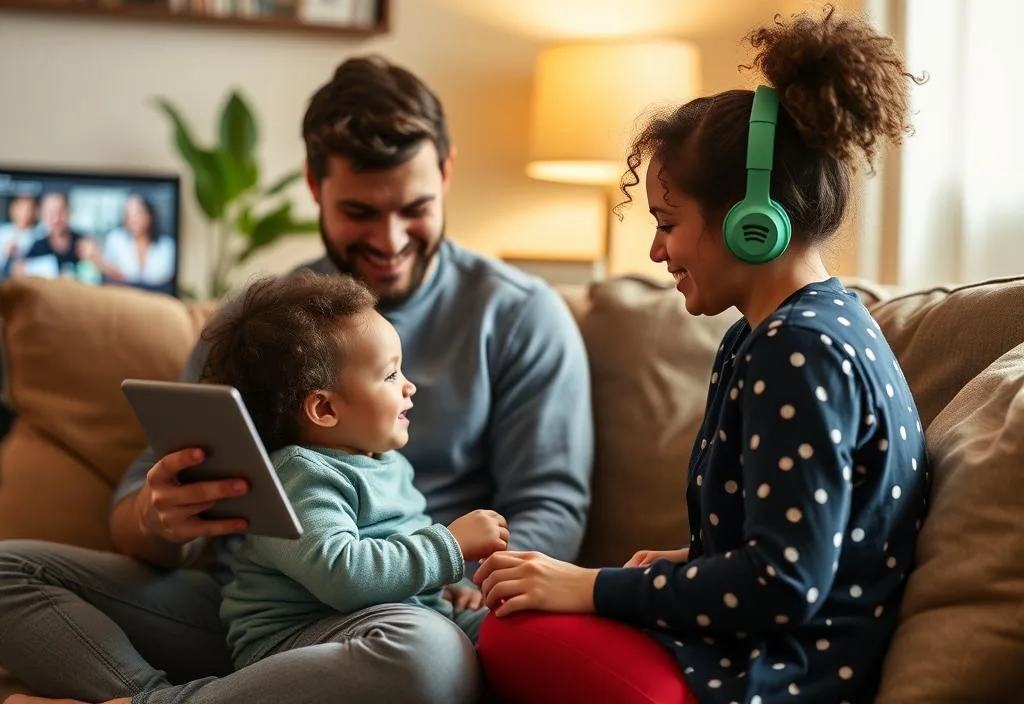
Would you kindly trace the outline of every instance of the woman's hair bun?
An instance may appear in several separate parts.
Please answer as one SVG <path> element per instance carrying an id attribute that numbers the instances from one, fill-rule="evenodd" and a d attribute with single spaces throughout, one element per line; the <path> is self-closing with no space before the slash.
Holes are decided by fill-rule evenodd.
<path id="1" fill-rule="evenodd" d="M 908 80 L 923 84 L 927 77 L 917 78 L 908 73 L 893 38 L 879 34 L 866 20 L 853 17 L 839 17 L 831 5 L 827 5 L 820 20 L 801 13 L 788 23 L 776 16 L 774 24 L 756 30 L 747 38 L 757 52 L 753 62 L 779 94 L 781 104 L 808 145 L 852 165 L 860 152 L 870 165 L 881 141 L 899 144 L 904 134 L 912 131 L 907 119 L 909 105 Z"/>

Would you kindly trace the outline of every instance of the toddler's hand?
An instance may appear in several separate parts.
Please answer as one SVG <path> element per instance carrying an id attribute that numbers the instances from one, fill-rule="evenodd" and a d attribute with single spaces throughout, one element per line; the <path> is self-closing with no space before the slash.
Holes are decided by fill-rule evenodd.
<path id="1" fill-rule="evenodd" d="M 504 517 L 492 510 L 478 509 L 455 520 L 447 527 L 459 545 L 465 560 L 470 562 L 484 559 L 496 551 L 506 550 L 510 534 Z"/>
<path id="2" fill-rule="evenodd" d="M 444 598 L 452 602 L 453 606 L 458 609 L 478 610 L 484 606 L 484 601 L 483 594 L 477 589 L 458 584 L 453 584 L 446 587 L 443 592 Z"/>
<path id="3" fill-rule="evenodd" d="M 689 547 L 671 551 L 642 550 L 637 552 L 623 565 L 627 568 L 645 566 L 659 559 L 666 559 L 675 563 L 682 563 L 688 561 Z"/>

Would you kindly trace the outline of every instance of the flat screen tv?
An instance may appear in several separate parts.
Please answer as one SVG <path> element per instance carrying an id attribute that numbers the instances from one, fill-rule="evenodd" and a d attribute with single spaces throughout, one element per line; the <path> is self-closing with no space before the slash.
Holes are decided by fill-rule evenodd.
<path id="1" fill-rule="evenodd" d="M 23 276 L 50 278 L 69 277 L 90 285 L 106 284 L 131 286 L 177 296 L 180 240 L 179 224 L 180 178 L 172 174 L 58 170 L 6 167 L 0 164 L 0 280 Z"/>

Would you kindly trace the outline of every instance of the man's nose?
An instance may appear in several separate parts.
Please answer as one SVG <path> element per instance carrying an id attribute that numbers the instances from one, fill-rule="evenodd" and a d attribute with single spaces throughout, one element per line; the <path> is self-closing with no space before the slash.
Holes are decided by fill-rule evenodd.
<path id="1" fill-rule="evenodd" d="M 391 216 L 383 219 L 375 229 L 369 244 L 383 255 L 391 257 L 397 256 L 405 248 L 409 241 L 409 237 L 406 231 L 405 222 L 402 218 Z"/>

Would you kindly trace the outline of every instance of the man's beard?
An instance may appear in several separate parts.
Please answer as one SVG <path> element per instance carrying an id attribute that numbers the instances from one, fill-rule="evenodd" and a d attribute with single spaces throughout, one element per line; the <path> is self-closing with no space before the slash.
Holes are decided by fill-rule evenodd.
<path id="1" fill-rule="evenodd" d="M 445 238 L 445 227 L 443 223 L 441 233 L 432 247 L 428 251 L 422 240 L 411 239 L 406 249 L 412 251 L 413 261 L 408 287 L 403 291 L 377 292 L 379 309 L 392 308 L 405 302 L 421 288 L 430 265 L 440 248 Z M 369 285 L 360 273 L 355 263 L 355 259 L 361 247 L 357 245 L 346 248 L 344 254 L 333 247 L 327 238 L 322 213 L 319 218 L 319 227 L 321 239 L 328 258 L 340 273 L 349 275 Z M 375 289 L 371 284 L 371 289 Z"/>

